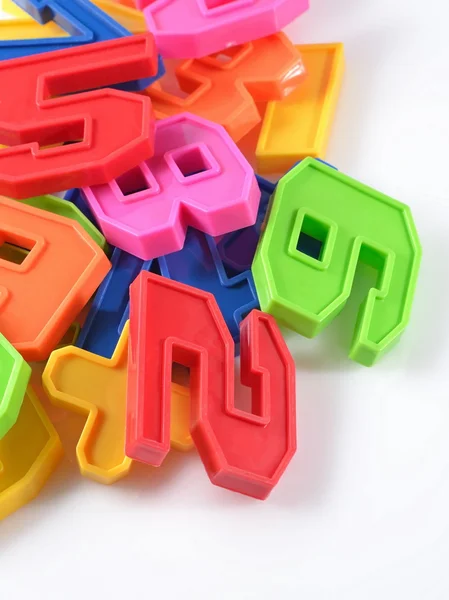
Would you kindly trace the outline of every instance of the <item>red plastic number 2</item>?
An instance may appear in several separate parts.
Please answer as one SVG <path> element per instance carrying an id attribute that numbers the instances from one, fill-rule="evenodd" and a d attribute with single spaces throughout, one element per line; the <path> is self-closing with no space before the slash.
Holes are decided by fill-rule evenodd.
<path id="1" fill-rule="evenodd" d="M 170 394 L 172 361 L 183 364 L 191 369 L 191 434 L 212 483 L 260 499 L 266 498 L 284 472 L 296 449 L 295 368 L 293 360 L 274 319 L 270 316 L 255 310 L 241 323 L 241 382 L 252 389 L 252 411 L 248 412 L 236 407 L 234 396 L 234 344 L 213 295 L 143 271 L 131 286 L 130 334 L 126 453 L 132 458 L 157 466 L 161 464 L 170 449 Z"/>
<path id="2" fill-rule="evenodd" d="M 112 89 L 85 91 L 155 75 L 157 68 L 157 56 L 153 37 L 148 34 L 86 45 L 81 47 L 29 56 L 0 63 L 0 143 L 9 146 L 0 151 L 0 193 L 15 198 L 24 198 L 75 187 L 104 183 L 120 175 L 152 155 L 154 122 L 149 99 L 143 96 Z"/>

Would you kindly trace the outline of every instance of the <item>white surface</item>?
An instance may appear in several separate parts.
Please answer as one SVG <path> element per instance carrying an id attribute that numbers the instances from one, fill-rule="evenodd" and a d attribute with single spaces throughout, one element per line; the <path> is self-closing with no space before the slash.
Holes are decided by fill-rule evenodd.
<path id="1" fill-rule="evenodd" d="M 281 483 L 264 504 L 211 486 L 197 456 L 172 453 L 162 470 L 140 468 L 125 481 L 108 488 L 80 478 L 67 458 L 37 500 L 0 524 L 0 596 L 6 600 L 29 599 L 137 598 L 321 600 L 447 600 L 449 596 L 449 490 L 448 315 L 449 185 L 448 175 L 449 97 L 447 24 L 449 16 L 448 0 L 429 0 L 424 6 L 416 0 L 312 0 L 312 10 L 287 30 L 296 42 L 344 41 L 348 66 L 327 160 L 349 174 L 411 205 L 425 254 L 411 323 L 399 345 L 372 370 L 351 363 L 346 357 L 348 346 L 338 342 L 341 333 L 350 338 L 355 310 L 351 310 L 314 342 L 287 336 L 298 365 L 298 406 L 299 450 Z"/>

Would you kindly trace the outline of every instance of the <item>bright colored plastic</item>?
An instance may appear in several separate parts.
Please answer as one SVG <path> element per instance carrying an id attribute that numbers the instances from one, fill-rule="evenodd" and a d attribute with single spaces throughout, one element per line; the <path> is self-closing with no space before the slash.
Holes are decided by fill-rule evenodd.
<path id="1" fill-rule="evenodd" d="M 87 187 L 83 190 L 90 207 L 104 234 L 110 243 L 146 261 L 179 250 L 183 247 L 187 226 L 192 226 L 212 236 L 219 236 L 233 230 L 253 224 L 256 219 L 260 193 L 254 173 L 229 136 L 221 126 L 189 114 L 183 114 L 156 122 L 155 156 L 108 184 Z"/>
<path id="2" fill-rule="evenodd" d="M 258 173 L 285 173 L 297 162 L 309 156 L 316 158 L 324 158 L 342 81 L 344 68 L 343 44 L 314 44 L 296 47 L 303 58 L 307 75 L 304 80 L 288 97 L 281 101 L 273 101 L 268 103 L 256 151 Z"/>
<path id="3" fill-rule="evenodd" d="M 184 249 L 153 261 L 143 261 L 117 248 L 114 251 L 111 258 L 112 268 L 101 284 L 94 298 L 88 315 L 77 341 L 78 347 L 101 356 L 110 357 L 117 343 L 119 335 L 129 317 L 129 287 L 141 271 L 151 271 L 158 270 L 163 276 L 212 293 L 216 300 L 236 345 L 236 352 L 240 350 L 240 322 L 248 312 L 259 306 L 251 271 L 227 273 L 218 253 L 216 241 L 211 237 L 193 229 L 188 229 Z"/>
<path id="4" fill-rule="evenodd" d="M 89 0 L 15 0 L 16 4 L 38 22 L 42 24 L 53 22 L 70 35 L 62 37 L 61 36 L 45 38 L 43 30 L 40 39 L 20 39 L 0 41 L 0 59 L 7 60 L 33 55 L 38 53 L 49 52 L 78 47 L 96 42 L 101 42 L 129 36 L 130 32 L 101 9 Z M 121 89 L 132 90 L 142 90 L 165 73 L 162 58 L 159 58 L 157 67 L 151 74 L 143 79 L 135 81 L 130 80 L 120 81 Z"/>
<path id="5" fill-rule="evenodd" d="M 0 9 L 4 12 L 8 14 L 8 16 L 18 17 L 20 18 L 23 14 L 23 9 L 17 6 L 13 0 L 0 0 Z"/>
<path id="6" fill-rule="evenodd" d="M 31 368 L 4 336 L 0 334 L 0 441 L 16 422 L 20 411 L 25 393 L 31 374 Z"/>
<path id="7" fill-rule="evenodd" d="M 257 311 L 252 311 L 241 324 L 241 382 L 252 389 L 252 413 L 237 407 L 234 396 L 234 344 L 215 300 L 211 294 L 149 273 L 141 273 L 130 288 L 131 305 L 126 440 L 126 455 L 157 467 L 161 464 L 169 451 L 170 398 L 172 361 L 191 368 L 190 386 L 191 400 L 191 434 L 211 481 L 216 485 L 261 499 L 266 498 L 285 470 L 296 449 L 295 384 L 295 365 L 274 319 Z"/>
<path id="8" fill-rule="evenodd" d="M 153 154 L 153 121 L 150 99 L 144 96 L 111 89 L 74 93 L 147 75 L 154 72 L 156 61 L 154 41 L 150 34 L 123 38 L 61 51 L 36 55 L 0 63 L 0 142 L 11 147 L 0 150 L 0 193 L 17 198 L 26 198 L 69 188 L 106 182 L 130 169 Z M 41 147 L 75 141 L 79 142 L 48 148 Z M 26 81 L 26 85 L 17 85 L 17 81 Z"/>
<path id="9" fill-rule="evenodd" d="M 55 469 L 63 453 L 61 442 L 57 433 L 36 396 L 31 386 L 28 386 L 19 416 L 16 423 L 0 441 L 0 519 L 4 518 L 34 499 L 39 493 L 49 477 Z"/>
<path id="10" fill-rule="evenodd" d="M 152 261 L 145 262 L 115 247 L 111 257 L 112 268 L 103 280 L 94 298 L 85 322 L 78 337 L 76 345 L 86 351 L 107 358 L 111 357 L 117 345 L 123 327 L 129 317 L 129 287 L 141 270 L 150 270 Z"/>
<path id="11" fill-rule="evenodd" d="M 281 30 L 308 9 L 308 0 L 140 0 L 136 1 L 137 8 L 143 8 L 148 28 L 154 35 L 162 56 L 169 58 L 198 58 L 262 37 L 269 36 Z"/>
<path id="12" fill-rule="evenodd" d="M 147 32 L 146 22 L 144 16 L 141 11 L 136 10 L 134 3 L 130 2 L 128 5 L 124 4 L 120 4 L 110 0 L 93 0 L 94 3 L 102 10 L 108 14 L 112 18 L 119 23 L 133 34 L 138 34 Z M 159 77 L 164 73 L 159 71 Z"/>
<path id="13" fill-rule="evenodd" d="M 0 258 L 0 330 L 28 362 L 46 359 L 90 298 L 110 268 L 110 264 L 102 250 L 76 221 L 8 199 L 0 197 L 0 219 L 1 225 L 0 242 L 24 248 L 28 253 L 20 265 Z"/>
<path id="14" fill-rule="evenodd" d="M 24 12 L 24 18 L 10 19 L 4 19 L 0 20 L 0 39 L 3 43 L 8 40 L 19 40 L 33 39 L 45 37 L 51 37 L 55 38 L 59 37 L 63 37 L 67 34 L 62 29 L 52 22 L 43 25 L 38 23 L 35 21 Z"/>
<path id="15" fill-rule="evenodd" d="M 280 180 L 277 186 L 268 220 L 253 263 L 252 269 L 262 310 L 275 316 L 279 322 L 307 337 L 314 337 L 337 316 L 344 306 L 350 294 L 357 264 L 359 260 L 376 269 L 379 274 L 377 286 L 370 290 L 359 311 L 350 353 L 352 359 L 369 367 L 391 347 L 405 328 L 410 316 L 421 256 L 421 248 L 410 210 L 408 207 L 356 181 L 321 162 L 309 158 L 303 161 Z M 321 243 L 321 251 L 317 259 L 306 255 L 300 248 L 302 235 L 310 236 Z"/>
<path id="16" fill-rule="evenodd" d="M 227 271 L 221 259 L 214 239 L 194 229 L 188 229 L 185 244 L 182 250 L 165 256 L 158 260 L 161 275 L 171 279 L 211 293 L 214 297 L 234 341 L 237 353 L 240 349 L 240 325 L 245 316 L 254 309 L 259 308 L 256 290 L 250 269 L 238 272 Z"/>
<path id="17" fill-rule="evenodd" d="M 67 192 L 64 196 L 65 200 L 74 204 L 77 208 L 90 222 L 96 226 L 96 221 L 94 216 L 88 205 L 82 192 L 79 188 L 73 188 Z"/>
<path id="18" fill-rule="evenodd" d="M 261 198 L 256 223 L 253 225 L 227 234 L 221 238 L 217 246 L 218 252 L 221 259 L 226 267 L 240 273 L 250 270 L 259 240 L 271 197 L 277 185 L 257 175 L 257 180 L 261 194 Z"/>
<path id="19" fill-rule="evenodd" d="M 4 20 L 0 23 L 1 39 L 5 39 L 3 27 L 4 23 L 10 23 L 17 26 L 17 34 L 6 39 L 19 39 L 36 38 L 55 37 L 67 35 L 62 29 L 52 22 L 47 23 L 44 25 L 38 23 L 11 0 L 3 0 L 0 4 L 0 8 L 5 12 L 15 17 L 14 19 Z M 119 4 L 111 0 L 93 0 L 94 4 L 122 26 L 134 34 L 145 33 L 147 30 L 145 20 L 142 12 L 135 9 L 135 5 L 132 3 L 128 6 Z"/>
<path id="20" fill-rule="evenodd" d="M 271 100 L 281 100 L 303 80 L 304 70 L 300 54 L 284 33 L 280 33 L 248 43 L 238 48 L 227 51 L 218 56 L 211 56 L 197 60 L 187 60 L 177 66 L 175 74 L 181 89 L 190 95 L 184 98 L 163 89 L 164 80 L 157 82 L 147 90 L 158 118 L 163 118 L 184 112 L 189 112 L 223 125 L 232 138 L 236 141 L 240 140 L 261 121 L 261 116 L 255 102 L 267 102 Z"/>
<path id="21" fill-rule="evenodd" d="M 60 216 L 72 219 L 78 222 L 89 235 L 105 253 L 108 248 L 105 238 L 101 233 L 82 212 L 78 209 L 76 205 L 56 196 L 46 195 L 23 200 L 22 203 L 47 211 Z"/>
<path id="22" fill-rule="evenodd" d="M 111 359 L 104 358 L 73 346 L 69 346 L 53 352 L 45 368 L 42 379 L 45 390 L 54 404 L 86 416 L 87 420 L 76 448 L 77 459 L 81 474 L 104 484 L 111 484 L 126 476 L 131 468 L 132 460 L 125 455 L 125 445 L 126 395 L 128 360 L 128 325 L 126 325 Z M 181 422 L 184 422 L 184 432 L 188 429 L 189 389 L 173 384 L 173 401 L 180 409 Z M 179 415 L 175 409 L 175 421 Z M 177 439 L 171 441 L 175 447 Z"/>
<path id="23" fill-rule="evenodd" d="M 256 223 L 252 226 L 232 232 L 221 237 L 217 246 L 219 255 L 226 269 L 236 274 L 244 272 L 251 269 L 252 264 L 269 206 L 270 199 L 274 192 L 276 185 L 258 175 L 256 175 L 261 195 L 261 199 Z M 310 256 L 315 256 L 319 254 L 320 244 L 315 240 L 309 236 L 303 236 L 301 250 Z M 335 167 L 324 162 L 330 167 L 335 169 Z"/>

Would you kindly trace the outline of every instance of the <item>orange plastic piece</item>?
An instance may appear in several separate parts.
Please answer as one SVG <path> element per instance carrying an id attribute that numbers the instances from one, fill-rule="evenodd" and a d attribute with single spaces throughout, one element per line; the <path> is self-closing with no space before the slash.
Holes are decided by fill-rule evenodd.
<path id="1" fill-rule="evenodd" d="M 17 265 L 18 252 L 13 262 L 0 257 L 0 330 L 15 348 L 29 361 L 45 360 L 56 346 L 110 269 L 110 264 L 106 256 L 85 230 L 76 221 L 0 196 L 0 248 L 5 242 L 24 249 L 27 253 L 22 263 Z"/>
<path id="2" fill-rule="evenodd" d="M 124 27 L 134 34 L 144 33 L 148 31 L 143 13 L 135 8 L 133 1 L 118 3 L 112 0 L 92 0 L 94 4 L 105 12 Z"/>
<path id="3" fill-rule="evenodd" d="M 201 59 L 194 59 L 183 61 L 175 68 L 175 75 L 182 91 L 190 95 L 184 98 L 163 89 L 164 78 L 146 89 L 151 98 L 157 118 L 162 118 L 185 112 L 189 112 L 223 125 L 234 140 L 238 141 L 261 121 L 261 116 L 255 103 L 282 99 L 301 81 L 304 71 L 301 56 L 295 47 L 282 32 Z"/>
<path id="4" fill-rule="evenodd" d="M 284 173 L 290 169 L 299 161 L 309 156 L 316 158 L 324 158 L 341 85 L 344 68 L 344 58 L 343 45 L 339 43 L 333 44 L 318 44 L 296 46 L 302 56 L 306 71 L 306 76 L 301 84 L 285 100 L 268 103 L 256 151 L 258 172 L 262 174 L 269 173 Z"/>
<path id="5" fill-rule="evenodd" d="M 61 442 L 57 433 L 36 396 L 31 386 L 28 386 L 17 422 L 0 441 L 0 519 L 4 518 L 36 497 L 57 465 L 63 453 Z"/>
<path id="6" fill-rule="evenodd" d="M 134 0 L 112 0 L 112 2 L 126 6 L 134 8 L 136 7 Z"/>
<path id="7" fill-rule="evenodd" d="M 133 461 L 125 455 L 126 393 L 127 381 L 129 326 L 127 322 L 112 358 L 108 359 L 73 346 L 69 346 L 53 352 L 45 368 L 42 379 L 44 388 L 54 404 L 88 417 L 76 449 L 77 459 L 81 474 L 104 484 L 111 484 L 126 476 Z M 189 429 L 189 389 L 173 383 L 174 416 L 171 439 L 173 447 L 183 450 L 188 450 L 193 447 Z"/>

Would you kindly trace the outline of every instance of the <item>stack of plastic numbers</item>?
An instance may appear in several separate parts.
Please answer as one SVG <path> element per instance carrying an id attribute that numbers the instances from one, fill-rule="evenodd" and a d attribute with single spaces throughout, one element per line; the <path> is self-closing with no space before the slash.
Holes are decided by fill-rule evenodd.
<path id="1" fill-rule="evenodd" d="M 362 261 L 377 270 L 378 279 L 360 307 L 349 357 L 369 367 L 393 346 L 408 323 L 422 253 L 409 207 L 343 174 L 323 161 L 343 75 L 343 46 L 338 43 L 294 45 L 281 30 L 308 10 L 307 0 L 98 0 L 11 0 L 2 4 L 12 19 L 1 21 L 0 67 L 0 519 L 35 497 L 57 466 L 63 452 L 64 436 L 58 430 L 58 410 L 85 415 L 85 424 L 75 451 L 81 475 L 107 485 L 127 476 L 134 460 L 161 469 L 169 451 L 197 451 L 212 484 L 264 500 L 279 482 L 296 451 L 296 366 L 279 328 L 283 326 L 308 339 L 316 336 L 340 313 L 350 294 L 357 264 Z M 249 405 L 234 391 L 235 357 L 241 356 L 241 383 L 252 391 Z"/>

